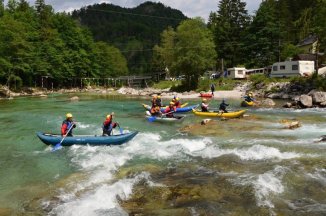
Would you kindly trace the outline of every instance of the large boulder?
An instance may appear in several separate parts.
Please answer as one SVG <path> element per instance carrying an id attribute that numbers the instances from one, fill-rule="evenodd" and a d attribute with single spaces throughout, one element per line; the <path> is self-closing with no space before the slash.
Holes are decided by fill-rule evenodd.
<path id="1" fill-rule="evenodd" d="M 301 95 L 299 99 L 299 105 L 303 108 L 311 108 L 313 105 L 312 97 L 307 95 Z"/>
<path id="2" fill-rule="evenodd" d="M 275 106 L 277 104 L 271 99 L 267 98 L 267 99 L 261 101 L 260 105 L 262 106 L 269 107 Z"/>
<path id="3" fill-rule="evenodd" d="M 311 96 L 314 104 L 319 104 L 325 102 L 326 102 L 326 92 L 318 91 L 312 91 L 307 95 Z"/>

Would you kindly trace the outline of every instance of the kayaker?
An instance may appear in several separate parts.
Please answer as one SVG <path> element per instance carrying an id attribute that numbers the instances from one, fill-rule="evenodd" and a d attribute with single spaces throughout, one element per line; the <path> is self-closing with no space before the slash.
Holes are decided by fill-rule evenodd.
<path id="1" fill-rule="evenodd" d="M 117 128 L 115 127 L 119 125 L 117 124 L 119 123 L 113 122 L 113 118 L 115 114 L 113 111 L 112 113 L 106 116 L 106 120 L 103 123 L 102 130 L 103 128 L 103 134 L 101 135 L 106 136 L 111 136 L 111 131 L 112 133 L 113 128 Z"/>
<path id="2" fill-rule="evenodd" d="M 161 116 L 162 114 L 162 113 L 159 106 L 155 106 L 157 107 L 154 107 L 150 110 L 151 116 Z"/>
<path id="3" fill-rule="evenodd" d="M 172 118 L 174 117 L 173 112 L 176 112 L 176 108 L 174 103 L 172 102 L 170 102 L 169 106 L 164 110 L 164 114 L 165 113 L 167 118 Z"/>
<path id="4" fill-rule="evenodd" d="M 253 102 L 256 100 L 253 98 L 253 94 L 254 93 L 250 92 L 245 96 L 244 97 L 245 101 L 248 102 Z"/>
<path id="5" fill-rule="evenodd" d="M 210 112 L 208 111 L 209 105 L 207 103 L 207 99 L 203 98 L 205 99 L 202 99 L 202 101 L 201 108 L 202 112 Z"/>
<path id="6" fill-rule="evenodd" d="M 177 98 L 179 97 L 175 98 L 175 103 L 174 103 L 176 108 L 181 108 L 181 103 L 179 98 Z"/>
<path id="7" fill-rule="evenodd" d="M 67 113 L 66 115 L 66 119 L 62 122 L 61 131 L 61 135 L 64 136 L 73 136 L 72 133 L 73 128 L 77 127 L 76 126 L 76 125 L 73 121 L 73 115 L 71 113 Z"/>
<path id="8" fill-rule="evenodd" d="M 227 105 L 228 106 L 230 105 L 226 103 L 225 99 L 223 99 L 219 107 L 219 111 L 223 113 L 228 113 L 228 111 L 226 109 Z"/>
<path id="9" fill-rule="evenodd" d="M 210 86 L 211 92 L 211 93 L 214 97 L 215 86 L 213 82 Z"/>
<path id="10" fill-rule="evenodd" d="M 161 97 L 159 94 L 156 99 L 156 105 L 160 107 L 162 107 L 163 106 Z"/>

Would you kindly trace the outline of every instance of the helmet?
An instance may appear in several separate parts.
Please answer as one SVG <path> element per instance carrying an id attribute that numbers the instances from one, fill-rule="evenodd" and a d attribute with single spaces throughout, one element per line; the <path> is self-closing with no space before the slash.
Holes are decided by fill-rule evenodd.
<path id="1" fill-rule="evenodd" d="M 174 105 L 174 102 L 170 102 L 170 105 Z"/>
<path id="2" fill-rule="evenodd" d="M 161 96 L 159 95 L 156 97 L 159 99 L 161 99 Z"/>
<path id="3" fill-rule="evenodd" d="M 203 98 L 202 101 L 203 102 L 207 102 L 207 99 Z"/>
<path id="4" fill-rule="evenodd" d="M 247 94 L 251 97 L 254 95 L 251 93 Z"/>
<path id="5" fill-rule="evenodd" d="M 105 117 L 108 119 L 112 116 L 109 114 Z"/>
<path id="6" fill-rule="evenodd" d="M 176 100 L 174 97 L 172 100 L 173 104 Z"/>
<path id="7" fill-rule="evenodd" d="M 157 97 L 157 95 L 153 95 L 153 99 L 156 99 Z"/>
<path id="8" fill-rule="evenodd" d="M 72 118 L 74 116 L 70 113 L 67 113 L 66 116 L 66 118 Z"/>
<path id="9" fill-rule="evenodd" d="M 179 101 L 180 99 L 178 97 L 174 100 Z"/>

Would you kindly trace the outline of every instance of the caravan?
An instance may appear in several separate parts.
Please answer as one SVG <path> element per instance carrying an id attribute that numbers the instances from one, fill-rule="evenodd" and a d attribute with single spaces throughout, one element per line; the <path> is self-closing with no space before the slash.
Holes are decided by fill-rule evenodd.
<path id="1" fill-rule="evenodd" d="M 313 74 L 315 69 L 314 65 L 314 61 L 287 61 L 283 62 L 273 63 L 272 70 L 270 76 L 271 77 L 282 77 L 301 76 L 309 76 Z"/>
<path id="2" fill-rule="evenodd" d="M 246 77 L 246 68 L 239 68 L 236 67 L 232 68 L 228 68 L 227 71 L 227 76 L 228 78 L 237 79 L 245 79 Z"/>

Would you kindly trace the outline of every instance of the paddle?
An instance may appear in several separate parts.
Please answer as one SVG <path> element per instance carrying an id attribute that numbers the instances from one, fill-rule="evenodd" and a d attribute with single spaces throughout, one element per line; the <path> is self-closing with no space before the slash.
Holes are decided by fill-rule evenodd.
<path id="1" fill-rule="evenodd" d="M 122 136 L 123 132 L 123 127 L 122 129 L 118 123 L 117 122 L 117 127 L 118 125 L 120 133 Z"/>
<path id="2" fill-rule="evenodd" d="M 64 140 L 67 136 L 71 129 L 73 128 L 74 124 L 72 124 L 70 128 L 69 128 L 67 132 L 60 142 L 55 145 L 52 149 L 51 151 L 53 152 L 62 148 L 62 146 L 61 145 Z"/>

